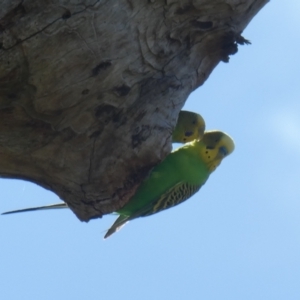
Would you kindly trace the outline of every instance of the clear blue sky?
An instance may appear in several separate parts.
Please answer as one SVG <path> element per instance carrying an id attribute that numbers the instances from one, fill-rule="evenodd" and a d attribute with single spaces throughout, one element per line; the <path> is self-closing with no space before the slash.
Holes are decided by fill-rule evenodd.
<path id="1" fill-rule="evenodd" d="M 235 139 L 236 149 L 233 155 L 226 159 L 198 194 L 185 203 L 173 209 L 153 216 L 132 221 L 118 233 L 104 241 L 103 234 L 116 217 L 110 216 L 87 223 L 80 223 L 70 210 L 27 213 L 0 217 L 0 299 L 18 300 L 91 299 L 171 300 L 196 299 L 215 300 L 226 299 L 235 300 L 300 299 L 300 81 L 300 1 L 271 1 L 252 21 L 243 35 L 252 42 L 252 46 L 243 46 L 235 56 L 231 57 L 229 64 L 220 63 L 205 84 L 191 95 L 184 109 L 200 112 L 206 120 L 208 129 L 220 129 L 229 133 Z M 52 193 L 28 182 L 13 180 L 0 180 L 1 197 L 0 212 L 14 209 L 58 202 L 58 197 Z"/>

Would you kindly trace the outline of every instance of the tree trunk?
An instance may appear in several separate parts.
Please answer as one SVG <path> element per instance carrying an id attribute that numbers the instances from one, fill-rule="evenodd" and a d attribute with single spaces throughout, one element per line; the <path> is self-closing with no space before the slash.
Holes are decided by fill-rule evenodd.
<path id="1" fill-rule="evenodd" d="M 171 134 L 179 112 L 191 92 L 204 83 L 215 66 L 221 61 L 228 61 L 228 56 L 237 52 L 237 44 L 246 42 L 240 34 L 256 13 L 265 5 L 268 0 L 85 0 L 78 1 L 60 0 L 1 0 L 0 19 L 0 177 L 19 178 L 34 182 L 54 192 L 69 205 L 80 220 L 86 221 L 117 210 L 127 202 L 153 166 L 160 162 L 171 151 Z"/>

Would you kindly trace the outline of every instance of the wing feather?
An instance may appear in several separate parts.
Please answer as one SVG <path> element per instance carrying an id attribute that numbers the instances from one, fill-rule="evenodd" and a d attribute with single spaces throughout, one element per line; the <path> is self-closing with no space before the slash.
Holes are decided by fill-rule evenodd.
<path id="1" fill-rule="evenodd" d="M 177 205 L 183 202 L 189 198 L 193 195 L 200 189 L 202 185 L 192 185 L 188 183 L 184 182 L 180 182 L 171 188 L 165 193 L 153 202 L 144 207 L 133 214 L 129 216 L 120 215 L 107 232 L 104 237 L 105 239 L 111 235 L 122 228 L 127 222 L 135 218 L 148 216 L 159 212 Z"/>
<path id="2" fill-rule="evenodd" d="M 153 202 L 148 204 L 148 205 L 137 211 L 137 212 L 130 216 L 130 220 L 139 217 L 143 217 L 152 215 L 161 211 L 175 206 L 185 201 L 197 192 L 198 192 L 202 185 L 193 185 L 186 182 L 180 182 L 171 188 L 157 199 Z"/>

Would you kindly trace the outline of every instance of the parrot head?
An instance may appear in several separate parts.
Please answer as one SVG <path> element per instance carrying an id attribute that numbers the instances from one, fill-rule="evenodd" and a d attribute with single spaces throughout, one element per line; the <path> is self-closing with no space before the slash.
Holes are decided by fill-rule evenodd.
<path id="1" fill-rule="evenodd" d="M 195 114 L 191 119 L 191 123 L 190 126 L 192 126 L 193 130 L 190 131 L 187 129 L 184 134 L 187 140 L 188 141 L 199 140 L 197 139 L 201 140 L 203 136 L 205 128 L 205 122 L 203 118 L 199 114 Z"/>
<path id="2" fill-rule="evenodd" d="M 198 140 L 202 138 L 205 130 L 205 122 L 202 116 L 196 113 L 182 110 L 179 114 L 178 117 L 177 123 L 173 133 L 173 142 L 180 143 L 186 143 L 190 142 L 194 140 Z"/>
<path id="3" fill-rule="evenodd" d="M 198 114 L 195 114 L 191 117 L 190 124 L 186 129 L 184 134 L 185 136 L 185 137 L 184 141 L 188 141 L 187 142 L 200 139 L 203 137 L 205 129 L 205 122 L 202 116 Z"/>
<path id="4" fill-rule="evenodd" d="M 232 138 L 224 132 L 213 130 L 215 131 L 208 131 L 204 133 L 202 140 L 198 142 L 202 145 L 200 152 L 201 157 L 208 167 L 210 172 L 213 172 L 220 164 L 223 159 L 233 152 L 235 147 Z"/>

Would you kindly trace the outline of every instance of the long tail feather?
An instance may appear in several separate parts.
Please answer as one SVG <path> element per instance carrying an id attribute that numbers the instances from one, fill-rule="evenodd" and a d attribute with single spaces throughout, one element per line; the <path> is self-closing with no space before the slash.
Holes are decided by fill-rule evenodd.
<path id="1" fill-rule="evenodd" d="M 105 235 L 104 238 L 105 239 L 112 235 L 114 233 L 121 229 L 129 220 L 130 217 L 128 216 L 120 215 L 109 229 Z"/>
<path id="2" fill-rule="evenodd" d="M 35 207 L 23 209 L 18 210 L 8 211 L 1 214 L 3 215 L 17 213 L 33 211 L 46 210 L 51 209 L 55 209 L 68 208 L 67 204 L 65 203 L 57 203 L 59 204 L 54 204 L 45 206 Z"/>

